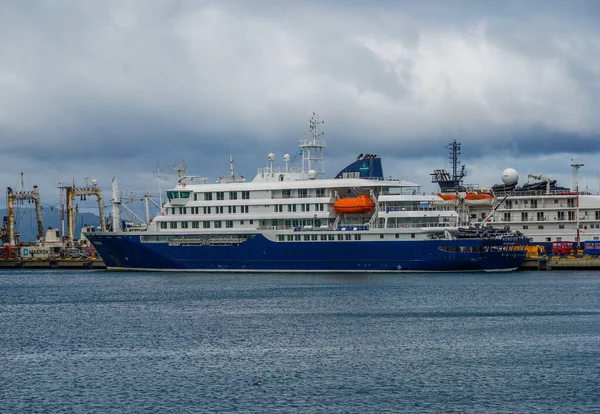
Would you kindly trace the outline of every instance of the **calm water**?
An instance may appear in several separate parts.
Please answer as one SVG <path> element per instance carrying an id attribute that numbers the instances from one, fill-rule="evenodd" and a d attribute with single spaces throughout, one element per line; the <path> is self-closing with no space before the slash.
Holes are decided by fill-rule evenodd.
<path id="1" fill-rule="evenodd" d="M 480 413 L 575 413 L 600 412 L 600 272 L 522 272 L 506 274 L 478 274 L 381 276 L 273 275 L 215 275 L 57 271 L 0 271 L 0 413 L 37 412 L 223 412 L 380 413 L 384 412 L 431 413 L 449 412 Z"/>

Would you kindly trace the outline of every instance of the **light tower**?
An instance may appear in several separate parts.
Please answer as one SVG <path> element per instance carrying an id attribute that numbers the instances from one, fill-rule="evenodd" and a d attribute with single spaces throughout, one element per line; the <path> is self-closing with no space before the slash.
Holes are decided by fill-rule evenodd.
<path id="1" fill-rule="evenodd" d="M 573 166 L 573 181 L 574 189 L 576 193 L 576 250 L 580 250 L 580 238 L 579 217 L 579 201 L 578 178 L 578 171 L 580 167 L 585 165 L 582 163 L 577 163 L 572 160 L 571 168 Z"/>

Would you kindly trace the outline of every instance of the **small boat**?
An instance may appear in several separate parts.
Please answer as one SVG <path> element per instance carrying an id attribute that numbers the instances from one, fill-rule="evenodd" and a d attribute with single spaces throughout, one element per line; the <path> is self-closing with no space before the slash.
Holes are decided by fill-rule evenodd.
<path id="1" fill-rule="evenodd" d="M 468 192 L 465 197 L 468 200 L 484 200 L 493 198 L 492 194 L 488 193 L 470 192 Z"/>
<path id="2" fill-rule="evenodd" d="M 438 193 L 437 195 L 444 200 L 455 200 L 457 199 L 457 195 L 456 194 L 442 193 Z"/>
<path id="3" fill-rule="evenodd" d="M 359 195 L 361 196 L 355 197 L 341 198 L 334 203 L 334 209 L 337 214 L 367 214 L 371 213 L 375 205 L 372 199 L 368 196 L 364 195 Z"/>

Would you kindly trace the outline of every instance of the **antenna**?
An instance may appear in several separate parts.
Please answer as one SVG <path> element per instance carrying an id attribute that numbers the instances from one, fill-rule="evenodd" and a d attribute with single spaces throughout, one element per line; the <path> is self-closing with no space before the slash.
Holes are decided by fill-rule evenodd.
<path id="1" fill-rule="evenodd" d="M 177 178 L 178 186 L 182 184 L 186 177 L 186 166 L 184 162 L 182 160 L 182 162 L 176 165 L 169 167 L 172 170 L 177 171 Z"/>
<path id="2" fill-rule="evenodd" d="M 302 162 L 302 173 L 304 174 L 309 172 L 314 169 L 317 174 L 324 175 L 323 156 L 323 150 L 326 146 L 325 142 L 319 138 L 324 135 L 324 132 L 319 132 L 319 126 L 325 123 L 319 119 L 319 115 L 314 112 L 309 121 L 309 128 L 312 139 L 304 139 L 299 142 L 300 153 L 303 157 Z"/>
<path id="3" fill-rule="evenodd" d="M 572 159 L 571 159 L 573 170 L 573 181 L 576 193 L 576 241 L 577 245 L 576 249 L 579 250 L 580 246 L 580 239 L 579 218 L 579 199 L 578 178 L 578 174 L 579 168 L 585 165 L 582 163 L 577 163 Z"/>
<path id="4" fill-rule="evenodd" d="M 159 202 L 161 211 L 162 213 L 162 204 L 163 206 L 162 200 L 161 181 L 160 177 L 161 177 L 160 173 L 161 173 L 160 165 L 158 163 L 157 166 L 157 172 L 158 186 L 159 198 Z"/>

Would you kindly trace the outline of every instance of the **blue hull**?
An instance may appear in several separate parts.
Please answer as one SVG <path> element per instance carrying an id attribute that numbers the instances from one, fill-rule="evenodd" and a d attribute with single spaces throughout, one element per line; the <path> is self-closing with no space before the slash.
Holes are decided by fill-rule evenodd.
<path id="1" fill-rule="evenodd" d="M 430 240 L 408 241 L 314 241 L 272 242 L 260 234 L 252 236 L 240 244 L 212 246 L 208 245 L 173 245 L 166 242 L 143 242 L 140 234 L 124 233 L 93 233 L 87 235 L 109 269 L 146 270 L 210 271 L 303 272 L 311 271 L 326 272 L 353 272 L 357 271 L 392 272 L 510 271 L 519 268 L 525 257 L 525 251 L 502 251 L 504 244 L 501 240 Z"/>

